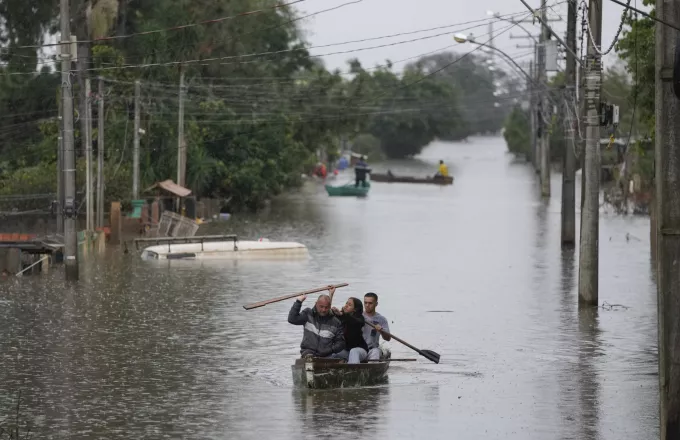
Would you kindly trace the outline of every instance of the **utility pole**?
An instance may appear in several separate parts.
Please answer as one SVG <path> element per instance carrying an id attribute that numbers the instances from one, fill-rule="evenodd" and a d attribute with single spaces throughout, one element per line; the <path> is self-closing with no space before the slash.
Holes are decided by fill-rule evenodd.
<path id="1" fill-rule="evenodd" d="M 104 161 L 105 141 L 104 124 L 105 120 L 104 115 L 104 86 L 103 77 L 98 77 L 98 124 L 97 155 L 97 212 L 97 227 L 101 228 L 104 224 Z"/>
<path id="2" fill-rule="evenodd" d="M 581 213 L 581 233 L 579 263 L 579 304 L 590 305 L 597 305 L 598 301 L 599 243 L 599 206 L 600 172 L 600 98 L 602 73 L 601 68 L 601 56 L 597 49 L 601 46 L 602 12 L 603 0 L 590 0 L 588 11 L 588 19 L 593 39 L 589 35 L 585 73 L 586 139 L 584 167 L 582 171 L 585 175 L 585 198 Z"/>
<path id="3" fill-rule="evenodd" d="M 529 46 L 516 45 L 517 49 L 526 48 L 533 48 L 534 55 L 533 59 L 529 63 L 529 75 L 532 81 L 528 81 L 527 89 L 529 92 L 530 114 L 531 138 L 531 160 L 535 171 L 538 172 L 540 163 L 538 147 L 537 126 L 537 108 L 536 104 L 537 98 L 536 96 L 539 89 L 534 85 L 537 81 L 537 53 L 538 47 L 534 39 L 534 44 Z M 522 37 L 513 37 L 516 38 L 532 38 L 529 36 L 524 36 Z"/>
<path id="4" fill-rule="evenodd" d="M 57 234 L 64 234 L 64 219 L 63 215 L 64 193 L 64 182 L 63 171 L 64 167 L 63 136 L 63 122 L 62 99 L 61 89 L 58 89 L 57 93 L 58 115 L 59 132 L 58 139 L 57 170 L 57 207 L 56 211 L 57 219 Z"/>
<path id="5" fill-rule="evenodd" d="M 575 120 L 571 120 L 565 132 L 566 145 L 564 149 L 562 181 L 561 230 L 561 240 L 562 246 L 573 246 L 575 242 L 575 177 L 576 159 L 574 151 L 576 147 L 575 126 Z M 575 100 L 576 86 L 576 60 L 572 52 L 576 52 L 576 37 L 577 9 L 576 0 L 568 0 L 567 42 L 572 51 L 567 51 L 567 60 L 565 73 L 567 97 L 567 114 L 571 114 L 572 104 Z M 574 114 L 574 118 L 578 118 L 578 114 Z"/>
<path id="6" fill-rule="evenodd" d="M 140 81 L 136 80 L 135 83 L 134 127 L 134 141 L 133 164 L 133 200 L 137 200 L 139 197 L 139 152 L 140 140 L 139 136 L 140 124 Z"/>
<path id="7" fill-rule="evenodd" d="M 545 42 L 549 37 L 547 25 L 547 0 L 541 0 L 541 12 L 543 23 L 541 27 L 540 52 L 540 61 L 539 74 L 541 78 L 540 85 L 543 89 L 543 93 L 541 96 L 541 118 L 544 120 L 542 124 L 544 128 L 541 133 L 541 152 L 540 156 L 541 182 L 541 193 L 543 197 L 550 197 L 550 134 L 545 119 L 548 119 L 548 111 L 549 106 L 548 95 L 548 84 L 546 70 L 546 49 Z"/>
<path id="8" fill-rule="evenodd" d="M 680 333 L 680 272 L 677 268 L 677 263 L 680 259 L 680 158 L 680 109 L 679 94 L 673 92 L 678 79 L 674 75 L 674 66 L 677 62 L 677 32 L 667 25 L 656 23 L 655 80 L 656 87 L 655 102 L 656 130 L 655 178 L 656 182 L 657 249 L 658 328 L 659 340 L 658 345 L 660 397 L 660 440 L 678 439 L 680 434 L 680 347 L 678 340 Z M 680 26 L 680 0 L 656 0 L 656 16 L 671 25 Z"/>
<path id="9" fill-rule="evenodd" d="M 85 120 L 85 127 L 84 139 L 86 158 L 86 231 L 93 231 L 93 204 L 92 159 L 92 137 L 91 133 L 92 127 L 91 94 L 91 85 L 89 77 L 85 79 L 85 105 L 86 115 L 84 116 Z"/>
<path id="10" fill-rule="evenodd" d="M 537 88 L 534 83 L 536 76 L 535 72 L 537 68 L 533 59 L 530 63 L 530 75 L 533 81 L 528 83 L 530 110 L 531 143 L 531 154 L 532 164 L 536 170 L 538 166 L 537 143 L 537 138 L 536 97 Z"/>
<path id="11" fill-rule="evenodd" d="M 488 23 L 488 27 L 489 39 L 487 43 L 491 48 L 489 55 L 490 55 L 490 59 L 491 61 L 495 61 L 494 54 L 495 56 L 494 45 L 494 35 L 493 20 Z"/>
<path id="12" fill-rule="evenodd" d="M 64 252 L 66 280 L 77 280 L 79 275 L 77 252 L 76 214 L 75 205 L 76 188 L 75 183 L 75 162 L 73 120 L 73 100 L 70 74 L 71 66 L 70 27 L 69 0 L 60 0 L 60 14 L 62 67 L 61 71 L 62 89 L 63 117 L 64 128 L 63 133 L 64 167 L 64 216 Z"/>
<path id="13" fill-rule="evenodd" d="M 179 104 L 178 138 L 178 170 L 177 183 L 181 186 L 185 186 L 186 156 L 186 149 L 184 135 L 184 96 L 185 92 L 184 81 L 184 70 L 182 65 L 180 65 L 180 81 Z"/>

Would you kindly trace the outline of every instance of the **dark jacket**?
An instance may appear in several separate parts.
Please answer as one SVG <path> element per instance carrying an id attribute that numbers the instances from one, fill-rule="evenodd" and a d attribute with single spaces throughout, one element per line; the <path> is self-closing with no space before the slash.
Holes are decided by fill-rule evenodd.
<path id="1" fill-rule="evenodd" d="M 355 166 L 355 176 L 356 178 L 361 180 L 365 180 L 367 174 L 371 172 L 371 170 L 365 162 L 361 161 L 359 161 Z"/>
<path id="2" fill-rule="evenodd" d="M 357 347 L 363 348 L 364 350 L 368 351 L 368 347 L 363 336 L 364 319 L 362 314 L 358 316 L 355 314 L 351 315 L 344 313 L 341 315 L 337 315 L 343 326 L 346 345 L 346 350 L 350 350 Z"/>
<path id="3" fill-rule="evenodd" d="M 319 357 L 325 357 L 334 353 L 338 353 L 345 348 L 345 343 L 342 324 L 337 317 L 330 313 L 326 316 L 320 316 L 315 308 L 307 308 L 300 312 L 302 304 L 300 301 L 296 300 L 289 313 L 288 322 L 295 325 L 304 325 L 303 339 L 300 345 L 302 357 L 308 354 Z"/>

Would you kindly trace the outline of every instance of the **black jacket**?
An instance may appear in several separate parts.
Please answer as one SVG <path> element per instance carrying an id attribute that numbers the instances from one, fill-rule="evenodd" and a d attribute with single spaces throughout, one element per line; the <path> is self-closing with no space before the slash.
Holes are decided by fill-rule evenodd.
<path id="1" fill-rule="evenodd" d="M 346 349 L 347 350 L 358 347 L 362 348 L 368 352 L 368 347 L 363 336 L 364 319 L 362 315 L 351 315 L 344 313 L 342 315 L 338 315 L 338 317 L 343 326 Z"/>
<path id="2" fill-rule="evenodd" d="M 319 357 L 325 357 L 334 353 L 338 353 L 345 348 L 345 342 L 343 332 L 343 328 L 338 318 L 331 313 L 325 316 L 320 316 L 315 308 L 307 308 L 301 311 L 302 302 L 296 300 L 289 313 L 288 322 L 295 325 L 304 325 L 303 339 L 300 345 L 302 357 L 308 354 Z"/>

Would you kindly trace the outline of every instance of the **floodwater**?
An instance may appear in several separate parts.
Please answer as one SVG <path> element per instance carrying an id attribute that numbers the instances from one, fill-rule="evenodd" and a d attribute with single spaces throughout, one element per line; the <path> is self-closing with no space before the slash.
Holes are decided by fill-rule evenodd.
<path id="1" fill-rule="evenodd" d="M 658 403 L 656 294 L 649 251 L 649 220 L 645 217 L 618 217 L 603 210 L 600 227 L 600 303 L 624 305 L 577 312 L 577 252 L 560 250 L 560 176 L 554 173 L 550 203 L 541 201 L 537 179 L 530 166 L 507 155 L 502 138 L 474 138 L 469 143 L 432 145 L 416 160 L 373 165 L 377 171 L 390 167 L 395 174 L 431 174 L 442 157 L 457 180 L 449 187 L 374 183 L 368 198 L 328 198 L 321 184 L 311 182 L 300 192 L 273 203 L 269 210 L 250 218 L 211 226 L 207 233 L 237 233 L 244 239 L 296 240 L 309 246 L 310 259 L 292 261 L 188 262 L 143 262 L 135 252 L 127 255 L 111 248 L 105 258 L 82 263 L 79 285 L 67 288 L 61 272 L 0 282 L 0 414 L 30 425 L 35 438 L 74 438 L 311 439 L 332 437 L 398 439 L 653 439 L 658 437 Z M 336 282 L 348 282 L 350 286 L 336 291 L 335 305 L 371 290 L 379 294 L 379 311 L 389 319 L 392 332 L 414 345 L 441 353 L 441 364 L 433 364 L 395 341 L 389 343 L 394 357 L 419 357 L 417 362 L 392 364 L 388 385 L 370 388 L 311 392 L 292 388 L 291 365 L 297 355 L 303 330 L 286 322 L 291 300 L 245 312 L 241 305 Z M 21 393 L 18 416 L 14 408 Z"/>

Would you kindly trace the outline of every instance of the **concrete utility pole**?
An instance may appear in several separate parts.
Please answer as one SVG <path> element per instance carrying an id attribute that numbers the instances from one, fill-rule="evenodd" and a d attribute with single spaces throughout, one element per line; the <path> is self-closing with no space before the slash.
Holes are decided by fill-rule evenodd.
<path id="1" fill-rule="evenodd" d="M 184 71 L 183 66 L 180 65 L 180 81 L 179 104 L 178 138 L 178 170 L 177 183 L 181 186 L 185 186 L 186 156 L 186 149 L 184 135 L 184 96 L 185 92 L 184 81 Z"/>
<path id="2" fill-rule="evenodd" d="M 57 92 L 58 116 L 59 131 L 58 140 L 57 171 L 57 207 L 56 211 L 57 219 L 57 234 L 64 234 L 64 219 L 63 215 L 64 193 L 64 180 L 63 171 L 64 167 L 63 136 L 63 120 L 62 97 L 61 88 Z"/>
<path id="3" fill-rule="evenodd" d="M 98 82 L 98 94 L 99 98 L 98 105 L 98 137 L 97 144 L 98 148 L 97 173 L 97 210 L 96 214 L 97 220 L 97 227 L 101 228 L 104 224 L 104 191 L 105 187 L 104 180 L 104 161 L 105 141 L 104 124 L 105 120 L 104 99 L 104 85 L 103 78 L 99 77 Z"/>
<path id="4" fill-rule="evenodd" d="M 541 28 L 539 64 L 540 86 L 544 89 L 541 98 L 541 118 L 544 119 L 542 126 L 544 127 L 541 133 L 541 152 L 540 156 L 541 194 L 545 197 L 549 197 L 551 188 L 550 181 L 550 136 L 547 124 L 545 120 L 549 120 L 549 112 L 547 111 L 550 106 L 548 99 L 548 84 L 546 70 L 546 49 L 545 42 L 549 37 L 549 32 L 547 28 L 547 0 L 541 0 L 541 13 L 543 21 Z"/>
<path id="5" fill-rule="evenodd" d="M 567 128 L 565 135 L 566 143 L 563 159 L 562 188 L 561 225 L 561 240 L 562 246 L 573 246 L 575 242 L 575 177 L 576 159 L 574 151 L 576 146 L 575 126 L 576 122 L 572 121 Z M 568 50 L 565 76 L 566 80 L 568 114 L 573 114 L 577 118 L 572 105 L 575 100 L 576 86 L 576 59 Z M 568 7 L 567 38 L 566 42 L 570 45 L 572 52 L 576 52 L 576 37 L 577 9 L 576 0 L 569 0 Z"/>
<path id="6" fill-rule="evenodd" d="M 656 146 L 655 164 L 656 170 L 657 266 L 659 358 L 660 402 L 660 439 L 667 440 L 680 438 L 680 343 L 680 271 L 677 266 L 680 258 L 680 102 L 674 91 L 674 64 L 678 62 L 676 52 L 678 32 L 663 24 L 656 23 L 655 80 L 656 85 L 655 104 L 656 128 Z M 680 26 L 680 0 L 656 0 L 656 16 L 672 25 Z"/>
<path id="7" fill-rule="evenodd" d="M 585 70 L 586 137 L 585 158 L 583 170 L 585 174 L 585 198 L 581 214 L 581 233 L 579 263 L 579 304 L 590 305 L 597 305 L 598 301 L 599 239 L 599 203 L 600 181 L 600 98 L 602 73 L 601 64 L 601 56 L 597 49 L 601 46 L 602 10 L 603 0 L 590 0 L 588 11 L 588 20 L 593 37 L 588 36 L 587 60 Z"/>
<path id="8" fill-rule="evenodd" d="M 73 103 L 72 88 L 70 76 L 71 65 L 70 28 L 70 21 L 69 0 L 60 0 L 61 49 L 62 61 L 61 75 L 62 85 L 63 120 L 64 126 L 63 135 L 64 157 L 64 216 L 64 253 L 66 280 L 77 280 L 79 276 L 77 253 L 76 213 L 75 198 L 76 194 L 75 179 L 75 163 L 73 117 Z"/>
<path id="9" fill-rule="evenodd" d="M 537 88 L 533 82 L 529 81 L 528 84 L 529 95 L 530 111 L 531 143 L 531 160 L 535 170 L 538 169 L 537 135 L 537 122 L 536 113 L 537 109 L 536 102 L 536 96 Z M 530 75 L 532 79 L 536 80 L 536 66 L 533 60 L 530 63 Z"/>
<path id="10" fill-rule="evenodd" d="M 86 231 L 93 231 L 93 209 L 94 205 L 93 188 L 93 179 L 92 172 L 93 168 L 92 155 L 92 124 L 91 97 L 91 83 L 89 77 L 85 79 L 85 108 L 86 112 L 85 119 L 85 126 L 84 141 L 86 157 Z"/>
<path id="11" fill-rule="evenodd" d="M 134 141 L 133 164 L 133 185 L 132 194 L 133 200 L 137 200 L 139 197 L 139 164 L 140 128 L 140 81 L 135 81 L 134 127 Z"/>

